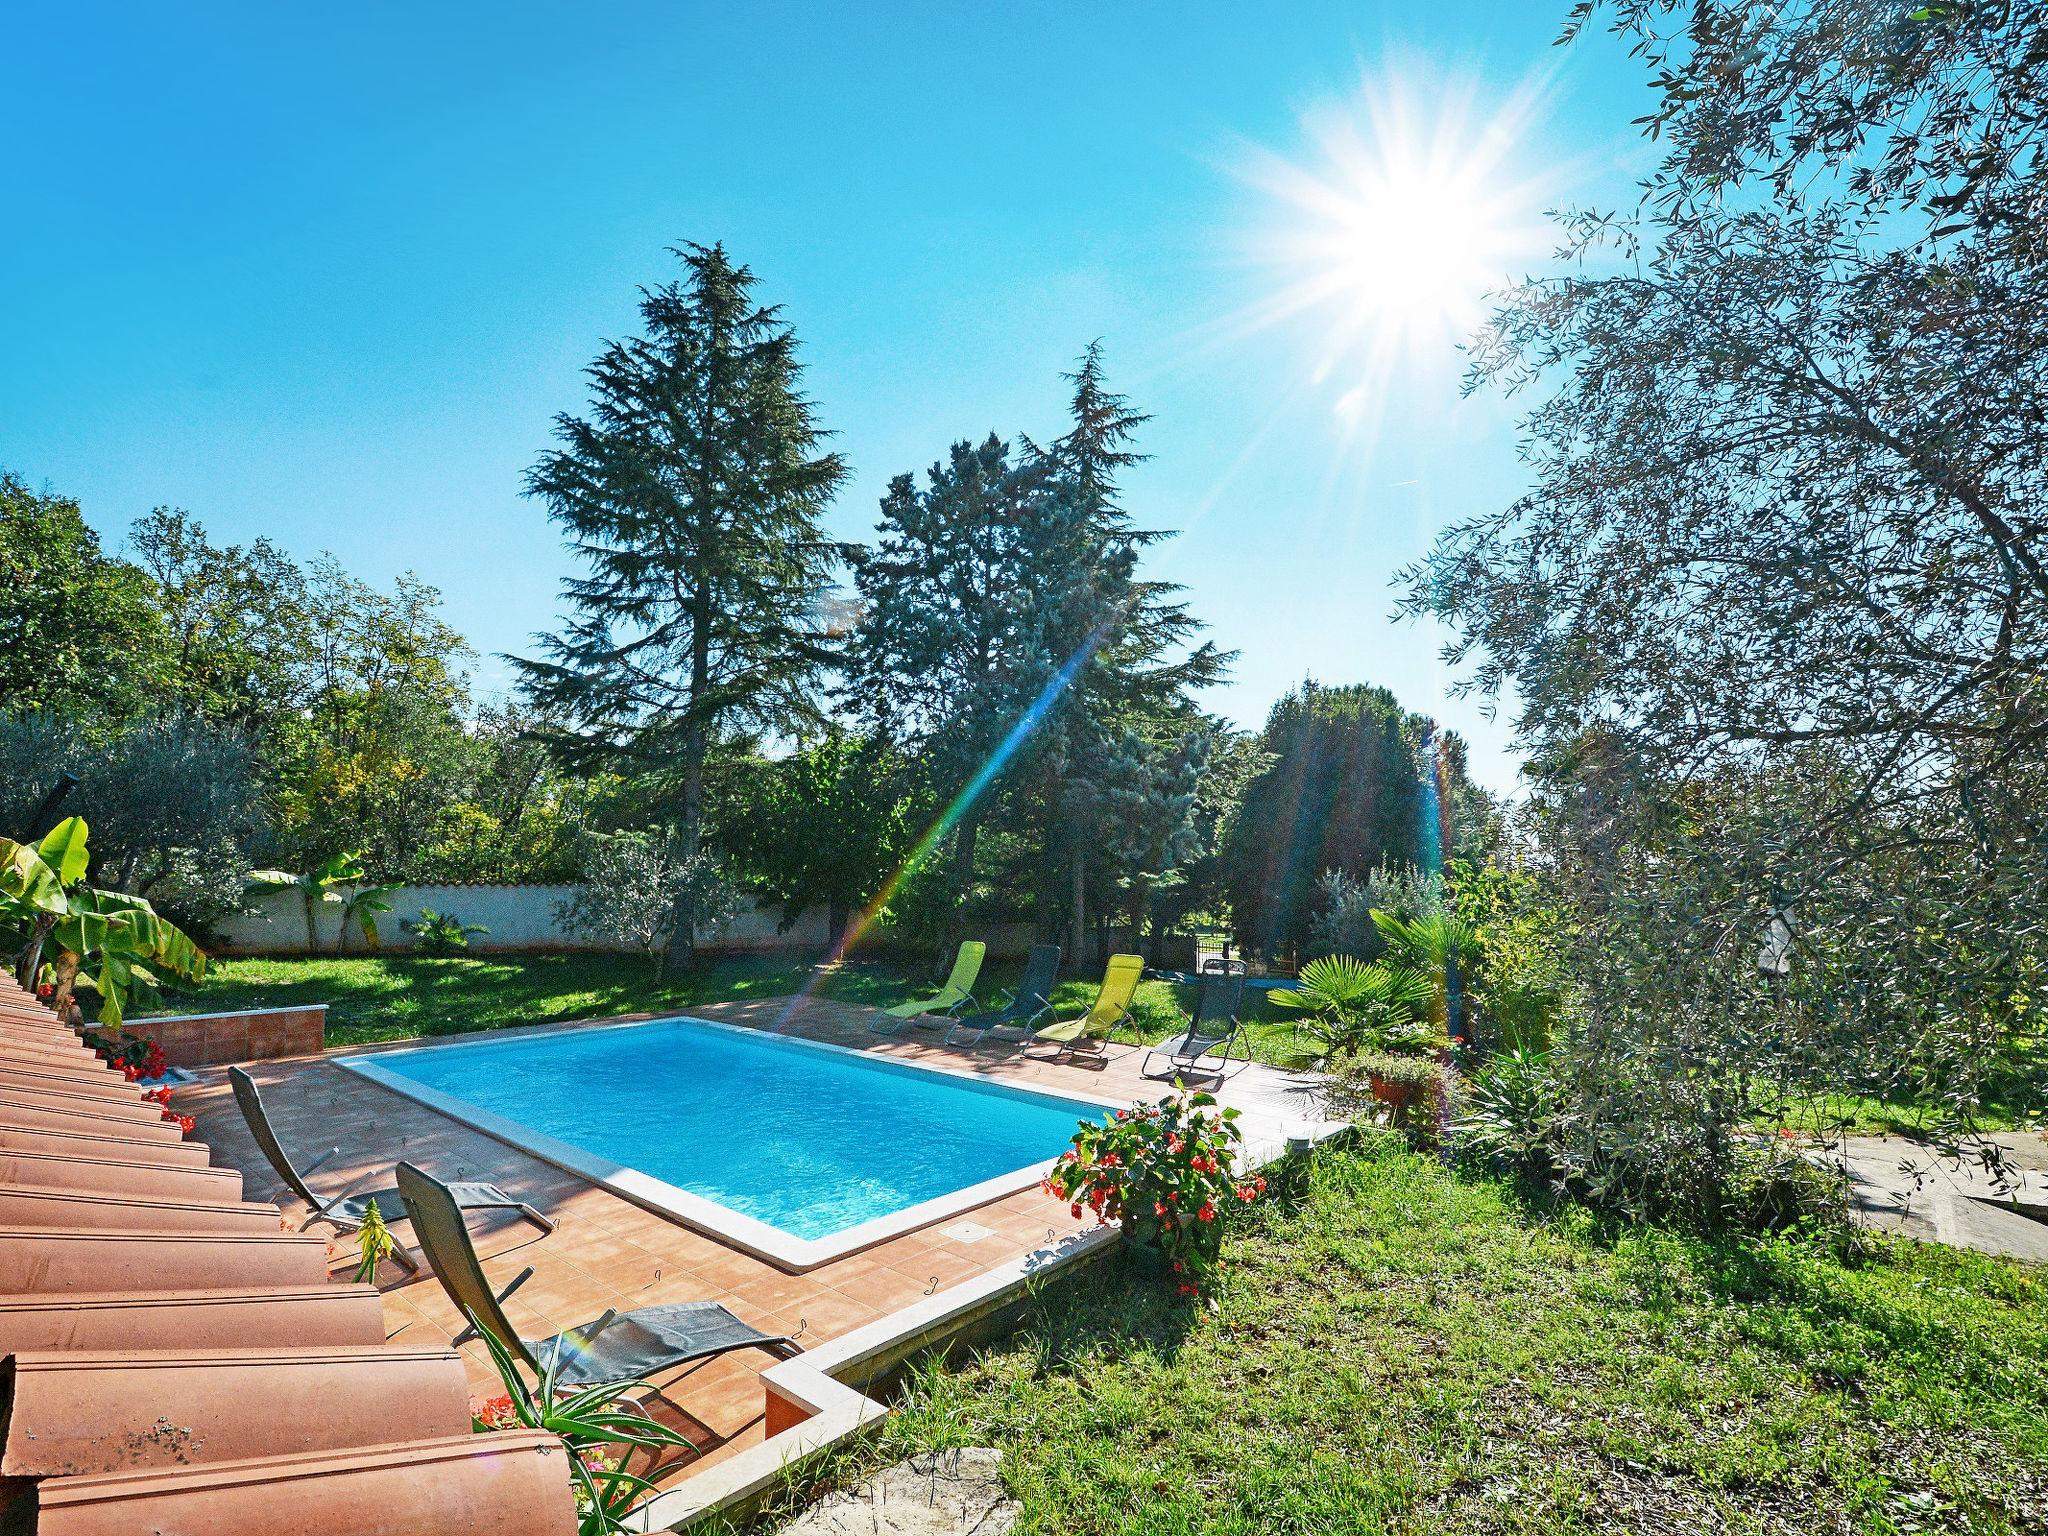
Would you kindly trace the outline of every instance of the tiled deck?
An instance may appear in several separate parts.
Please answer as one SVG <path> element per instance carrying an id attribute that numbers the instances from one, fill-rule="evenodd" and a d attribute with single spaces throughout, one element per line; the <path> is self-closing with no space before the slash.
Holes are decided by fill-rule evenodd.
<path id="1" fill-rule="evenodd" d="M 719 1300 L 749 1323 L 812 1347 L 1090 1225 L 1035 1189 L 1015 1194 L 802 1274 L 791 1274 L 634 1204 L 318 1057 L 252 1064 L 280 1137 L 303 1165 L 338 1143 L 341 1152 L 314 1176 L 324 1190 L 362 1177 L 366 1188 L 385 1187 L 395 1159 L 414 1161 L 445 1179 L 488 1179 L 518 1193 L 560 1223 L 546 1238 L 515 1218 L 478 1214 L 470 1222 L 487 1270 L 499 1284 L 529 1265 L 535 1274 L 506 1304 L 507 1315 L 530 1336 L 546 1336 L 617 1310 L 681 1300 Z M 1163 1086 L 1139 1078 L 1139 1049 L 1112 1045 L 1105 1066 L 1082 1066 L 1009 1056 L 976 1058 L 941 1047 L 930 1032 L 911 1030 L 908 1038 L 876 1036 L 867 1008 L 821 1000 L 770 999 L 693 1008 L 692 1015 L 871 1050 L 909 1061 L 936 1061 L 1012 1083 L 1118 1102 L 1158 1096 Z M 764 1395 L 757 1376 L 771 1361 L 759 1352 L 739 1352 L 657 1378 L 654 1411 L 678 1425 L 710 1462 L 759 1442 L 764 1437 Z M 240 1119 L 222 1072 L 209 1069 L 177 1098 L 218 1160 L 243 1171 L 249 1199 L 276 1199 L 295 1225 L 305 1208 L 280 1189 Z M 429 1272 L 411 1280 L 388 1260 L 378 1277 L 392 1342 L 445 1345 L 463 1322 Z M 1266 1131 L 1313 1118 L 1305 1083 L 1290 1075 L 1252 1067 L 1235 1076 L 1220 1094 Z M 473 1341 L 462 1350 L 474 1391 L 495 1395 L 498 1380 L 483 1345 Z M 353 1267 L 355 1241 L 341 1237 L 332 1247 L 337 1272 Z"/>

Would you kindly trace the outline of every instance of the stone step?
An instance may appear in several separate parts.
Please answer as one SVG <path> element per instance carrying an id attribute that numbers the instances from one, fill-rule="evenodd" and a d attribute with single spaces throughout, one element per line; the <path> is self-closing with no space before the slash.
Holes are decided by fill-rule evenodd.
<path id="1" fill-rule="evenodd" d="M 167 1290 L 75 1291 L 62 1294 L 0 1295 L 0 1354 L 41 1350 L 119 1351 L 159 1348 L 169 1339 L 191 1349 L 317 1347 L 378 1344 L 385 1338 L 381 1297 L 373 1286 L 318 1283 L 310 1285 Z"/>
<path id="2" fill-rule="evenodd" d="M 318 1235 L 197 1233 L 186 1231 L 150 1232 L 0 1227 L 0 1294 L 196 1289 L 308 1285 L 323 1282 L 328 1274 L 327 1241 Z"/>
<path id="3" fill-rule="evenodd" d="M 0 1227 L 84 1229 L 126 1231 L 274 1234 L 280 1231 L 280 1214 L 274 1205 L 241 1201 L 200 1201 L 129 1194 L 87 1192 L 73 1188 L 16 1186 L 0 1188 Z"/>
<path id="4" fill-rule="evenodd" d="M 77 1157 L 0 1148 L 0 1186 L 11 1185 L 159 1199 L 178 1199 L 208 1202 L 240 1202 L 243 1180 L 239 1171 L 224 1168 L 183 1166 L 107 1157 Z"/>

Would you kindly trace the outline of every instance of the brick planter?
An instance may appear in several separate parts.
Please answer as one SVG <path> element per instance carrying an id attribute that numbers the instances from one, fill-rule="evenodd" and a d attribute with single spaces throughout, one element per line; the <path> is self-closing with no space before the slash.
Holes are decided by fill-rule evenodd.
<path id="1" fill-rule="evenodd" d="M 155 1040 L 173 1067 L 200 1067 L 315 1054 L 324 1048 L 325 1004 L 225 1013 L 133 1018 L 124 1023 L 126 1033 Z"/>

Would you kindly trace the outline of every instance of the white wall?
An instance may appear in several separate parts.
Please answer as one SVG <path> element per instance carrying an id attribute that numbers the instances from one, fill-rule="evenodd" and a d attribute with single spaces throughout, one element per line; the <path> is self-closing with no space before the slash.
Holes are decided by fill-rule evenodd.
<path id="1" fill-rule="evenodd" d="M 416 919 L 424 906 L 491 930 L 469 939 L 472 950 L 604 950 L 607 944 L 560 928 L 553 908 L 573 896 L 574 885 L 555 885 L 497 885 L 403 886 L 386 896 L 393 910 L 376 918 L 382 949 L 404 952 L 414 947 L 416 938 L 401 927 L 402 919 Z M 214 951 L 221 954 L 305 954 L 308 948 L 304 903 L 296 891 L 265 891 L 251 899 L 254 910 L 219 922 Z M 740 913 L 722 929 L 699 932 L 699 947 L 714 951 L 790 950 L 822 953 L 830 948 L 828 912 L 821 906 L 810 907 L 787 932 L 778 932 L 780 907 L 743 901 Z M 1029 924 L 1004 924 L 985 934 L 993 956 L 1021 956 L 1033 941 Z M 320 952 L 334 953 L 341 906 L 322 902 L 314 908 Z M 345 952 L 363 951 L 360 932 L 351 928 Z"/>

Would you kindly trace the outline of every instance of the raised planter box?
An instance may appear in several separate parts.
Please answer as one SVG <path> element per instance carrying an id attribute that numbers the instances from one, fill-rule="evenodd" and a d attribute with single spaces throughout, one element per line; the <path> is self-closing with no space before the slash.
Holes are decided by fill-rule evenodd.
<path id="1" fill-rule="evenodd" d="M 128 1034 L 155 1040 L 173 1067 L 200 1067 L 316 1054 L 324 1048 L 326 1005 L 236 1011 L 224 1013 L 154 1016 L 128 1019 L 124 1026 Z"/>

